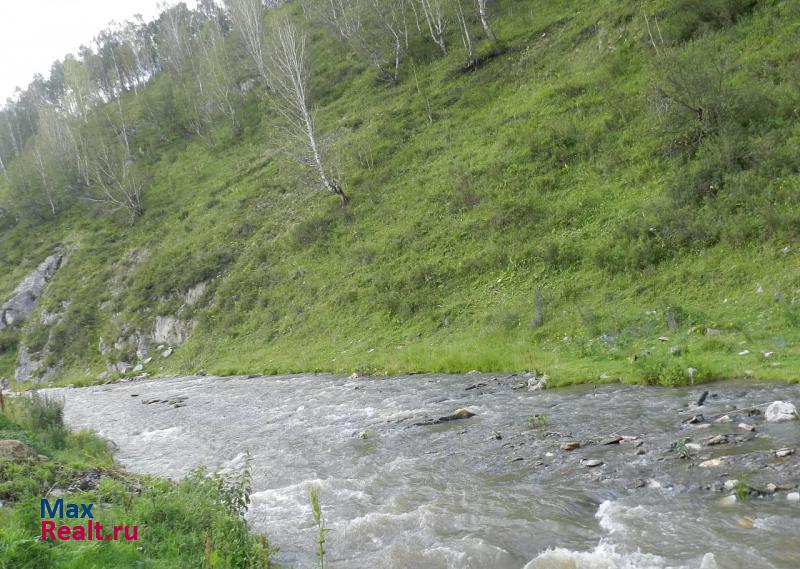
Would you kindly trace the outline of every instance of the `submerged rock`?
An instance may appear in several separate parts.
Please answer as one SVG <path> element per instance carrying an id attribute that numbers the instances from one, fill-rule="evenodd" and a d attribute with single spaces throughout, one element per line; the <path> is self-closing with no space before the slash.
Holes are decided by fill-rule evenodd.
<path id="1" fill-rule="evenodd" d="M 581 461 L 581 463 L 584 467 L 588 467 L 591 468 L 600 466 L 604 464 L 603 461 L 596 459 L 585 459 Z"/>
<path id="2" fill-rule="evenodd" d="M 767 407 L 765 414 L 767 422 L 780 422 L 794 420 L 799 418 L 796 407 L 791 402 L 775 401 Z"/>
<path id="3" fill-rule="evenodd" d="M 419 422 L 414 424 L 415 426 L 434 425 L 456 420 L 466 419 L 475 416 L 475 413 L 463 408 L 462 408 L 449 415 L 443 416 L 436 419 Z"/>

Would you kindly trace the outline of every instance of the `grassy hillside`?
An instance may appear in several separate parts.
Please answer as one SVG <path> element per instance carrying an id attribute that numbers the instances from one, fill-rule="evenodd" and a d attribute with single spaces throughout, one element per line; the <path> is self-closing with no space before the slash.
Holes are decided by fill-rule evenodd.
<path id="1" fill-rule="evenodd" d="M 75 207 L 56 220 L 34 226 L 21 222 L 0 232 L 0 298 L 58 244 L 70 256 L 49 287 L 40 309 L 64 314 L 52 329 L 33 319 L 17 336 L 34 350 L 47 346 L 49 363 L 63 362 L 65 382 L 95 376 L 107 366 L 97 344 L 150 329 L 158 315 L 197 321 L 192 337 L 167 360 L 158 355 L 145 369 L 150 372 L 269 373 L 322 370 L 370 373 L 540 370 L 557 382 L 624 381 L 671 384 L 688 381 L 687 368 L 696 368 L 695 380 L 739 376 L 798 380 L 800 372 L 800 8 L 792 1 L 649 2 L 508 0 L 500 2 L 495 23 L 504 51 L 492 58 L 488 45 L 478 45 L 484 59 L 476 69 L 463 69 L 464 54 L 454 49 L 444 58 L 419 56 L 403 68 L 399 84 L 389 86 L 329 34 L 312 30 L 313 86 L 321 132 L 335 138 L 331 151 L 351 199 L 347 208 L 320 192 L 283 151 L 275 114 L 263 103 L 250 99 L 241 136 L 174 140 L 149 159 L 152 184 L 144 196 L 145 214 L 130 226 L 122 216 L 87 216 Z M 11 376 L 15 339 L 6 335 L 0 375 Z M 198 301 L 188 305 L 185 294 L 204 282 Z M 159 78 L 148 89 L 156 100 Z"/>

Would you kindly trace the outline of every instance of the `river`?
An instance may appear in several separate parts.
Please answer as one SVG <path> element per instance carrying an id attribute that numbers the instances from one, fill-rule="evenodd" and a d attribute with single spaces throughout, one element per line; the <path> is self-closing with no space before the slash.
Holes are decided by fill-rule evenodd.
<path id="1" fill-rule="evenodd" d="M 284 377 L 183 377 L 64 390 L 66 422 L 72 427 L 90 427 L 119 446 L 118 460 L 130 470 L 177 478 L 198 467 L 235 470 L 250 456 L 254 487 L 248 522 L 282 548 L 278 560 L 300 568 L 313 566 L 315 538 L 307 495 L 308 487 L 316 485 L 328 527 L 326 568 L 469 569 L 667 569 L 795 569 L 800 566 L 800 504 L 787 498 L 800 481 L 798 453 L 777 459 L 775 449 L 800 446 L 800 421 L 769 423 L 745 410 L 777 400 L 800 402 L 800 386 L 735 382 L 671 389 L 625 386 L 586 386 L 533 392 L 519 386 L 522 378 L 502 375 L 422 375 L 374 379 L 315 375 Z M 728 478 L 741 480 L 738 490 L 778 485 L 778 492 L 733 501 L 721 487 Z M 460 408 L 476 413 L 472 418 L 423 425 Z M 704 467 L 698 465 L 712 458 L 722 458 L 718 466 Z M 757 426 L 753 433 L 737 427 L 740 421 Z M 695 405 L 704 390 L 711 392 L 702 407 Z M 581 444 L 575 451 L 561 449 L 569 441 Z M 723 435 L 723 444 L 707 445 L 715 435 Z M 698 423 L 685 422 L 698 413 L 705 417 Z M 733 422 L 713 422 L 727 413 Z"/>

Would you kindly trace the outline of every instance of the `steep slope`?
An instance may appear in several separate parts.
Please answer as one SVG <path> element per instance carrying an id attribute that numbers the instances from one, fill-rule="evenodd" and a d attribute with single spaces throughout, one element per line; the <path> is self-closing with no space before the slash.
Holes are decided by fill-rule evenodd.
<path id="1" fill-rule="evenodd" d="M 0 375 L 11 376 L 18 339 L 69 382 L 95 377 L 111 363 L 154 358 L 143 366 L 150 372 L 268 373 L 307 370 L 376 373 L 408 371 L 539 370 L 556 382 L 621 380 L 669 384 L 727 376 L 797 379 L 800 366 L 800 162 L 798 6 L 791 2 L 659 2 L 644 6 L 608 1 L 517 2 L 504 2 L 495 24 L 505 50 L 472 69 L 464 69 L 462 53 L 416 61 L 394 86 L 377 82 L 374 72 L 325 32 L 311 34 L 320 130 L 336 137 L 332 152 L 352 200 L 346 209 L 319 192 L 282 150 L 273 112 L 251 100 L 242 136 L 213 144 L 198 139 L 176 140 L 153 157 L 144 215 L 132 226 L 113 216 L 90 217 L 75 207 L 56 221 L 34 226 L 23 223 L 2 229 L 0 298 L 6 298 L 19 280 L 57 247 L 67 255 L 38 308 L 56 316 L 49 325 L 39 316 L 1 340 Z"/>

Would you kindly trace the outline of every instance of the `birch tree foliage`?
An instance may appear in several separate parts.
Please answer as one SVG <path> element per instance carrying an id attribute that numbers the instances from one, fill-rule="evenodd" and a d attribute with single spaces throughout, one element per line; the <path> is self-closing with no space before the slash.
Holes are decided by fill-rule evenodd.
<path id="1" fill-rule="evenodd" d="M 132 151 L 132 138 L 128 131 L 131 124 L 126 118 L 123 105 L 119 117 L 111 113 L 104 115 L 95 114 L 90 122 L 82 127 L 82 148 L 85 158 L 88 180 L 88 185 L 80 197 L 84 202 L 101 205 L 106 211 L 124 211 L 131 221 L 143 213 L 142 194 L 145 184 L 136 162 L 136 153 Z"/>
<path id="2" fill-rule="evenodd" d="M 231 22 L 231 26 L 243 54 L 259 78 L 266 87 L 270 88 L 270 77 L 264 53 L 264 31 L 263 24 L 266 7 L 262 0 L 225 0 L 225 4 L 228 10 Z"/>

